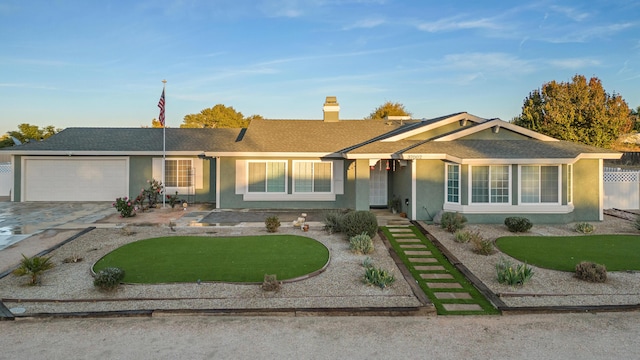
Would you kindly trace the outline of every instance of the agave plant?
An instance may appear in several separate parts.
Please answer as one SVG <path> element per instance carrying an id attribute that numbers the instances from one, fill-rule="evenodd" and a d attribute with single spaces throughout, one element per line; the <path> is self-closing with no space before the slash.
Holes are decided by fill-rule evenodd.
<path id="1" fill-rule="evenodd" d="M 13 274 L 20 276 L 29 275 L 31 278 L 29 285 L 37 285 L 39 276 L 48 270 L 53 268 L 55 264 L 51 262 L 51 257 L 44 257 L 36 256 L 29 258 L 22 254 L 23 259 L 22 259 L 18 268 L 13 271 Z"/>

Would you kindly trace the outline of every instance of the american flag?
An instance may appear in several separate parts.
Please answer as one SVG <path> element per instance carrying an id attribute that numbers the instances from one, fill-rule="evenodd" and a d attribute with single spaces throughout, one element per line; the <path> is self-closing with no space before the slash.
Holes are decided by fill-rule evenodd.
<path id="1" fill-rule="evenodd" d="M 163 91 L 159 101 L 158 106 L 160 109 L 159 120 L 160 124 L 164 127 L 165 125 L 165 91 L 163 88 Z"/>

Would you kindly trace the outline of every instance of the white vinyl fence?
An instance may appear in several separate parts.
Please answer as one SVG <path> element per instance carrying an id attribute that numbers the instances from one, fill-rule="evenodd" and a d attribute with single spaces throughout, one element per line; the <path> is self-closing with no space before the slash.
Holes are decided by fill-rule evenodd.
<path id="1" fill-rule="evenodd" d="M 11 167 L 11 163 L 0 163 L 0 196 L 10 196 L 11 191 L 12 189 L 13 181 Z"/>
<path id="2" fill-rule="evenodd" d="M 640 209 L 640 171 L 636 170 L 625 170 L 614 168 L 610 168 L 604 167 L 604 208 L 609 210 L 613 208 L 627 210 L 636 209 Z"/>

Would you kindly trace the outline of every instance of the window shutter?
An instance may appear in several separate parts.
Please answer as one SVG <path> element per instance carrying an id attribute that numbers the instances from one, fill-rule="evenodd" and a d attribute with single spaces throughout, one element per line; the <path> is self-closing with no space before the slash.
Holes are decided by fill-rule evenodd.
<path id="1" fill-rule="evenodd" d="M 203 189 L 204 175 L 203 170 L 203 159 L 197 158 L 193 158 L 192 161 L 193 166 L 195 173 L 195 188 L 198 189 Z"/>
<path id="2" fill-rule="evenodd" d="M 163 158 L 153 158 L 152 161 L 152 178 L 158 181 L 162 181 L 163 176 L 162 175 L 162 166 Z M 150 180 L 152 179 L 148 179 L 146 180 Z"/>
<path id="3" fill-rule="evenodd" d="M 344 160 L 333 160 L 333 167 L 334 189 L 334 193 L 338 195 L 344 194 Z"/>
<path id="4" fill-rule="evenodd" d="M 235 193 L 238 194 L 244 194 L 246 190 L 246 161 L 244 160 L 236 160 Z"/>

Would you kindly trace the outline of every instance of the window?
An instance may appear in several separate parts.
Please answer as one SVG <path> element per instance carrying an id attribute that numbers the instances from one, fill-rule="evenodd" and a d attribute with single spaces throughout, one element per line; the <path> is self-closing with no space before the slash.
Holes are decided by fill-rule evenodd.
<path id="1" fill-rule="evenodd" d="M 248 164 L 248 192 L 261 193 L 286 193 L 286 161 L 250 161 Z"/>
<path id="2" fill-rule="evenodd" d="M 501 165 L 499 166 L 473 166 L 471 180 L 471 203 L 509 203 L 510 173 L 510 167 L 507 165 Z"/>
<path id="3" fill-rule="evenodd" d="M 193 185 L 194 170 L 190 159 L 179 159 L 175 160 L 171 159 L 167 159 L 165 162 L 165 187 L 177 188 L 180 187 L 185 188 L 192 187 Z"/>
<path id="4" fill-rule="evenodd" d="M 559 166 L 528 166 L 521 166 L 521 203 L 559 203 Z"/>
<path id="5" fill-rule="evenodd" d="M 332 162 L 306 161 L 294 161 L 294 192 L 299 193 L 330 193 L 332 190 Z"/>
<path id="6" fill-rule="evenodd" d="M 460 184 L 460 166 L 457 164 L 446 164 L 446 202 L 451 203 L 460 203 L 460 196 L 459 192 Z"/>

